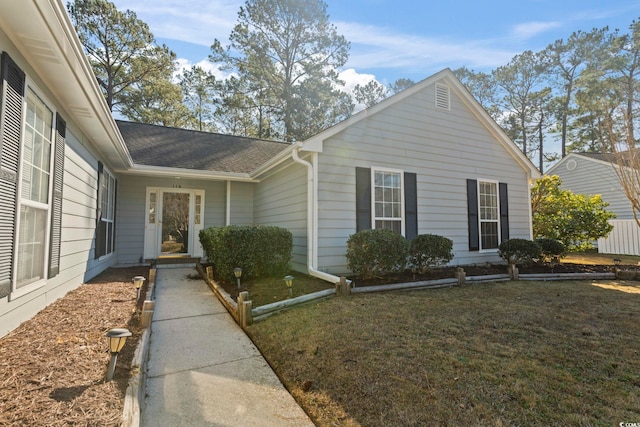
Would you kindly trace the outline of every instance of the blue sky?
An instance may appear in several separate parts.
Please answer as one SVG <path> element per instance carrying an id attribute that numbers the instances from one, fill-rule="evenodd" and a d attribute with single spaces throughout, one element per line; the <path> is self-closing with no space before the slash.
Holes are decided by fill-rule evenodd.
<path id="1" fill-rule="evenodd" d="M 524 0 L 447 1 L 393 0 L 326 0 L 331 20 L 351 44 L 350 57 L 341 74 L 348 87 L 374 78 L 385 85 L 403 77 L 418 81 L 446 67 L 454 69 L 464 65 L 477 71 L 489 71 L 508 62 L 513 56 L 526 50 L 538 51 L 557 39 L 566 38 L 574 31 L 608 26 L 626 32 L 632 20 L 640 18 L 640 0 Z M 200 63 L 224 78 L 223 73 L 207 61 L 210 45 L 216 38 L 226 45 L 230 33 L 237 20 L 237 12 L 244 0 L 112 0 L 120 10 L 131 9 L 148 24 L 159 42 L 167 44 L 177 55 L 182 65 L 187 66 Z"/>

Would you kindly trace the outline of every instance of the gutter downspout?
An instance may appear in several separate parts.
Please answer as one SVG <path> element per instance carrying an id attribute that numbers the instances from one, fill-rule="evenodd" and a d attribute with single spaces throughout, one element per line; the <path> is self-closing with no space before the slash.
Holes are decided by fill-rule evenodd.
<path id="1" fill-rule="evenodd" d="M 317 270 L 315 266 L 317 261 L 317 179 L 314 179 L 317 166 L 317 153 L 312 153 L 314 164 L 300 158 L 299 152 L 302 147 L 302 143 L 298 142 L 291 154 L 294 162 L 301 164 L 307 168 L 307 247 L 308 251 L 307 256 L 307 266 L 308 274 L 312 276 L 335 284 L 339 282 L 340 278 L 331 274 Z"/>

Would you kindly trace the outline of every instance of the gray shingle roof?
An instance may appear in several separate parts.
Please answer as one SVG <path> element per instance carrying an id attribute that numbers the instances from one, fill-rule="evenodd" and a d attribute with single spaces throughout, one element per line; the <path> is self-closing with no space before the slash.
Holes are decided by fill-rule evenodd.
<path id="1" fill-rule="evenodd" d="M 174 128 L 116 120 L 118 126 L 133 160 L 137 164 L 143 165 L 219 172 L 242 173 L 249 173 L 261 166 L 277 154 L 286 149 L 291 144 L 280 142 L 270 141 L 213 133 Z"/>
<path id="2" fill-rule="evenodd" d="M 585 152 L 581 153 L 574 153 L 581 156 L 588 157 L 594 159 L 617 164 L 627 166 L 632 166 L 638 164 L 638 157 L 640 152 L 634 150 L 633 152 L 627 151 L 623 151 L 616 154 L 608 153 L 589 153 Z"/>

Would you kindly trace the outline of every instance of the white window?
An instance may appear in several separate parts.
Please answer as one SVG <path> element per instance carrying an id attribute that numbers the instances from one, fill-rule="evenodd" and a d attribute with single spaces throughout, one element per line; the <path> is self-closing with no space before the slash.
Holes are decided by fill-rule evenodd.
<path id="1" fill-rule="evenodd" d="M 195 206 L 194 223 L 197 225 L 201 224 L 201 219 L 202 199 L 202 195 L 196 193 L 195 198 Z"/>
<path id="2" fill-rule="evenodd" d="M 48 243 L 48 220 L 50 216 L 49 192 L 52 162 L 53 112 L 33 90 L 29 87 L 26 98 L 26 117 L 22 142 L 21 165 L 19 183 L 19 224 L 17 229 L 16 270 L 15 288 L 19 289 L 45 278 L 45 271 Z"/>
<path id="3" fill-rule="evenodd" d="M 378 169 L 372 169 L 372 181 L 373 195 L 372 199 L 373 207 L 373 220 L 374 228 L 378 229 L 380 228 L 389 229 L 399 234 L 404 234 L 404 211 L 403 188 L 403 174 L 401 171 Z"/>
<path id="4" fill-rule="evenodd" d="M 97 229 L 96 248 L 96 255 L 103 256 L 114 252 L 115 222 L 115 203 L 116 181 L 113 175 L 104 168 L 100 180 L 100 203 L 101 207 L 100 214 L 100 222 Z"/>
<path id="5" fill-rule="evenodd" d="M 482 250 L 498 248 L 500 237 L 500 225 L 499 223 L 500 217 L 498 191 L 498 185 L 496 182 L 478 181 L 479 220 L 480 222 L 480 249 Z"/>

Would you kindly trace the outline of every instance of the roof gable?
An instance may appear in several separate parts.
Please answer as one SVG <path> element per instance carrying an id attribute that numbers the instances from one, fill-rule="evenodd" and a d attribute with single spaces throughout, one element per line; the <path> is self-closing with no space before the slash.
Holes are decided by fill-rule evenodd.
<path id="1" fill-rule="evenodd" d="M 161 126 L 116 120 L 116 122 L 133 160 L 136 165 L 215 172 L 248 174 L 262 166 L 279 153 L 292 145 L 287 143 L 191 130 L 165 127 Z"/>
<path id="2" fill-rule="evenodd" d="M 509 138 L 455 76 L 451 70 L 447 68 L 417 83 L 411 87 L 397 94 L 390 97 L 371 107 L 359 112 L 342 122 L 310 138 L 303 142 L 302 150 L 322 153 L 324 141 L 349 127 L 378 113 L 412 96 L 430 86 L 442 82 L 448 86 L 453 94 L 457 95 L 463 103 L 477 119 L 493 136 L 527 173 L 529 177 L 536 178 L 541 175 L 533 164 Z"/>
<path id="3" fill-rule="evenodd" d="M 552 174 L 559 168 L 567 164 L 568 162 L 577 157 L 595 163 L 608 166 L 620 166 L 619 162 L 625 163 L 621 166 L 629 166 L 631 159 L 627 157 L 628 151 L 619 153 L 620 157 L 615 157 L 617 156 L 611 153 L 578 153 L 574 152 L 570 153 L 552 166 L 547 172 L 548 176 Z M 633 164 L 637 163 L 634 159 Z"/>

